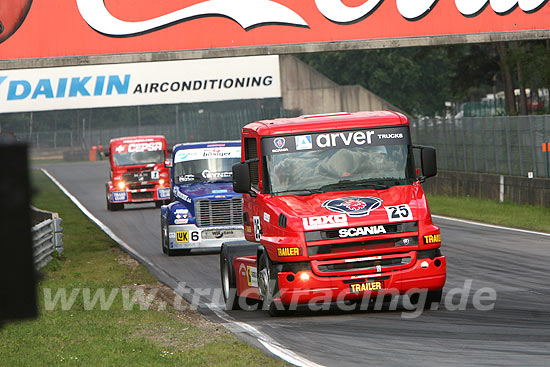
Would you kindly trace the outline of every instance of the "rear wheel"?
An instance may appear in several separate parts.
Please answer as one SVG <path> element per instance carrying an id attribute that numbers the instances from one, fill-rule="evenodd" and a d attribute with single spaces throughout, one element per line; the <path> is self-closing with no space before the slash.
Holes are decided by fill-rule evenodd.
<path id="1" fill-rule="evenodd" d="M 234 270 L 229 257 L 227 253 L 226 247 L 223 247 L 220 256 L 220 271 L 222 286 L 222 291 L 224 299 L 226 310 L 237 310 L 241 309 L 239 305 L 239 298 L 241 298 L 237 295 L 236 282 L 236 278 Z"/>
<path id="2" fill-rule="evenodd" d="M 275 298 L 279 297 L 279 291 L 277 281 L 277 274 L 275 274 L 273 265 L 266 251 L 263 251 L 258 260 L 258 269 L 257 273 L 258 281 L 258 290 L 263 303 L 263 309 L 268 311 L 270 316 L 280 316 L 287 315 L 291 313 L 286 305 L 282 304 L 279 300 L 275 300 Z"/>

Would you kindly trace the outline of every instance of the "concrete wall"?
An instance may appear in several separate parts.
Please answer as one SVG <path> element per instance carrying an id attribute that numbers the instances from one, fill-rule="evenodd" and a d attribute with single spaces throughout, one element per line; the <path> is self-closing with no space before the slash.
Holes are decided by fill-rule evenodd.
<path id="1" fill-rule="evenodd" d="M 436 177 L 427 179 L 422 186 L 427 193 L 433 194 L 453 196 L 467 196 L 483 198 L 499 201 L 501 198 L 505 201 L 509 201 L 521 204 L 550 207 L 550 179 L 544 179 L 538 178 L 530 179 L 525 177 L 509 176 L 503 176 L 492 174 L 475 173 L 455 171 L 445 171 L 439 170 Z M 503 184 L 501 187 L 501 177 L 503 177 Z"/>
<path id="2" fill-rule="evenodd" d="M 399 109 L 366 89 L 358 85 L 348 86 L 340 86 L 305 63 L 291 55 L 280 55 L 281 78 L 283 101 L 283 109 L 301 109 L 304 114 L 314 114 L 346 111 L 351 112 L 370 110 L 384 110 L 389 109 L 399 111 Z"/>

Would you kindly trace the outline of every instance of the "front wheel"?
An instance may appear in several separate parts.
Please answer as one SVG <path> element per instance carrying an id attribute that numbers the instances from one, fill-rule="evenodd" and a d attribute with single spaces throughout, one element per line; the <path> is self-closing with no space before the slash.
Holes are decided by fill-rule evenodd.
<path id="1" fill-rule="evenodd" d="M 275 298 L 279 297 L 279 290 L 277 282 L 277 274 L 275 274 L 273 265 L 266 251 L 263 251 L 258 260 L 258 268 L 257 275 L 258 291 L 263 302 L 263 309 L 268 311 L 270 316 L 281 316 L 290 314 L 289 308 L 279 300 L 275 300 Z"/>
<path id="2" fill-rule="evenodd" d="M 236 278 L 235 273 L 226 249 L 227 248 L 223 247 L 220 256 L 220 271 L 222 286 L 222 291 L 225 304 L 226 310 L 237 310 L 241 309 L 239 305 L 239 296 L 237 295 L 236 282 Z"/>

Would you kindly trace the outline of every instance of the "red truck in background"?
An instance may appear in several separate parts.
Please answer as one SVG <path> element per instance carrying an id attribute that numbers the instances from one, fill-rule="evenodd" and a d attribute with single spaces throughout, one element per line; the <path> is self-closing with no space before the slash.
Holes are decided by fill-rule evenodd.
<path id="1" fill-rule="evenodd" d="M 125 204 L 132 203 L 155 202 L 157 207 L 169 202 L 170 197 L 169 156 L 165 136 L 139 136 L 111 139 L 108 152 L 110 163 L 110 171 L 109 180 L 106 184 L 106 203 L 108 211 L 122 210 Z"/>
<path id="2" fill-rule="evenodd" d="M 293 306 L 317 302 L 355 301 L 380 296 L 402 294 L 417 290 L 416 296 L 424 295 L 427 307 L 440 302 L 446 278 L 446 258 L 440 252 L 441 240 L 440 229 L 432 223 L 429 207 L 421 185 L 424 179 L 437 174 L 435 148 L 412 146 L 408 119 L 398 112 L 373 112 L 343 113 L 254 122 L 242 128 L 242 162 L 233 166 L 233 191 L 243 194 L 243 220 L 246 241 L 224 242 L 220 256 L 220 269 L 223 294 L 227 310 L 242 308 L 244 299 L 260 300 L 271 315 L 278 315 Z M 422 173 L 415 168 L 414 148 L 420 152 Z"/>

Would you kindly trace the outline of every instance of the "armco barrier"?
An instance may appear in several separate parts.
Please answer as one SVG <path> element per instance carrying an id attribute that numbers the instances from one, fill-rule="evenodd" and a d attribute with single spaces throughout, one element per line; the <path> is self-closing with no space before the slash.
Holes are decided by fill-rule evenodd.
<path id="1" fill-rule="evenodd" d="M 39 269 L 46 265 L 51 259 L 54 252 L 61 254 L 64 250 L 62 238 L 63 237 L 61 224 L 62 220 L 57 213 L 53 213 L 41 210 L 36 208 L 32 208 L 33 222 L 39 222 L 31 228 L 32 233 L 34 256 L 34 263 L 36 268 Z"/>
<path id="2" fill-rule="evenodd" d="M 550 179 L 520 177 L 458 171 L 453 171 L 439 170 L 436 177 L 427 179 L 422 185 L 423 189 L 429 194 L 453 196 L 468 196 L 482 198 L 499 201 L 508 201 L 520 204 L 526 204 L 538 206 L 550 207 Z"/>

